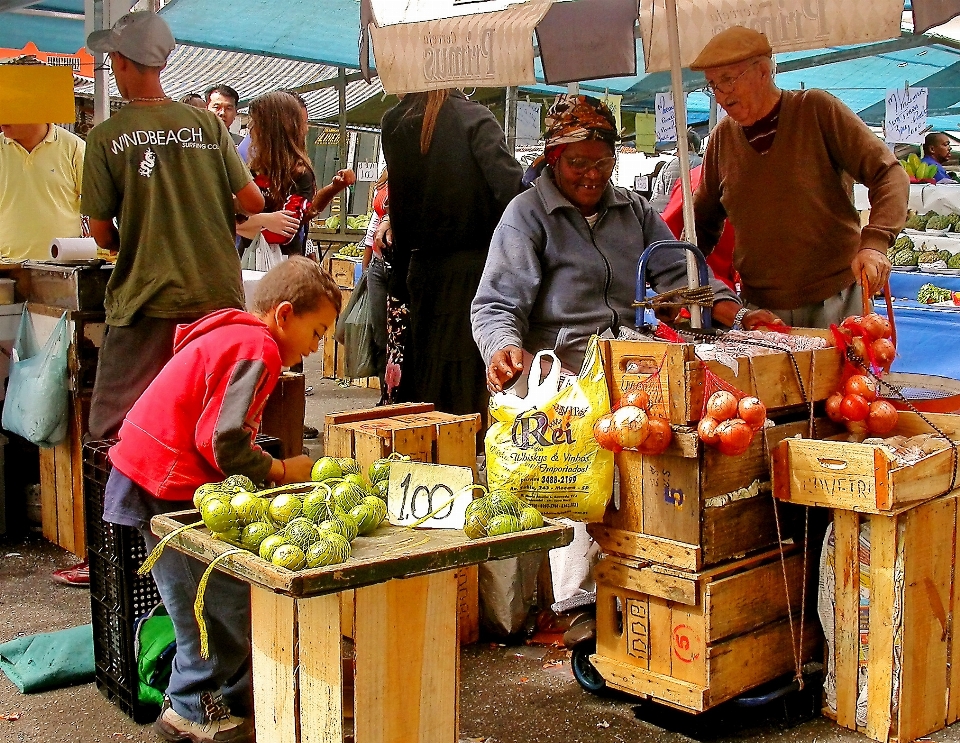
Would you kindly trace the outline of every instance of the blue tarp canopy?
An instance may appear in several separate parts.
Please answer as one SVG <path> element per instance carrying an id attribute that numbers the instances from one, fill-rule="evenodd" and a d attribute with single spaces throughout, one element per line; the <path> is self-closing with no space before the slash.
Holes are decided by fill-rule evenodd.
<path id="1" fill-rule="evenodd" d="M 32 41 L 40 51 L 56 54 L 75 54 L 85 45 L 84 30 L 84 0 L 46 0 L 45 2 L 33 4 L 29 9 L 12 11 L 4 13 L 0 27 L 0 48 L 21 49 Z"/>

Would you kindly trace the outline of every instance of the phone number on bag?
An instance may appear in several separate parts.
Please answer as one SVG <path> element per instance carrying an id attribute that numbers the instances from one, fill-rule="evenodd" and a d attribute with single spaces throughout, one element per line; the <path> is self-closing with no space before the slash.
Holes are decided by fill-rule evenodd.
<path id="1" fill-rule="evenodd" d="M 557 484 L 576 484 L 578 479 L 578 475 L 543 475 L 540 479 L 541 483 L 546 485 Z"/>

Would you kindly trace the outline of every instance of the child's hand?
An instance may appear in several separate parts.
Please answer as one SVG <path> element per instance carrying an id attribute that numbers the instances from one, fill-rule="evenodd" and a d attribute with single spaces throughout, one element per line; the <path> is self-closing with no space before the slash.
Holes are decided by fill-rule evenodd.
<path id="1" fill-rule="evenodd" d="M 353 170 L 348 169 L 338 171 L 332 180 L 332 185 L 341 190 L 350 186 L 356 183 L 356 176 Z"/>
<path id="2" fill-rule="evenodd" d="M 310 457 L 306 455 L 301 455 L 295 457 L 284 459 L 285 471 L 285 476 L 283 479 L 283 484 L 289 483 L 310 482 L 313 463 Z"/>

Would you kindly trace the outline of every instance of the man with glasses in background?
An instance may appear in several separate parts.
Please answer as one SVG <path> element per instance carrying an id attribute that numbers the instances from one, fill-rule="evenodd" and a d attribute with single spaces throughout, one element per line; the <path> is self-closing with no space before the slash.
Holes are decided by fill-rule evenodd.
<path id="1" fill-rule="evenodd" d="M 825 328 L 861 311 L 860 279 L 864 276 L 872 293 L 882 289 L 890 273 L 890 263 L 885 254 L 903 227 L 907 215 L 908 177 L 891 151 L 847 106 L 821 90 L 782 91 L 775 85 L 772 51 L 766 35 L 737 25 L 714 36 L 690 67 L 704 72 L 708 86 L 728 115 L 711 133 L 703 163 L 702 179 L 694 198 L 698 245 L 706 255 L 715 247 L 727 217 L 735 229 L 734 265 L 742 280 L 741 295 L 748 308 L 768 308 L 788 325 Z M 854 180 L 868 187 L 871 208 L 869 221 L 861 230 L 860 218 L 851 198 Z"/>

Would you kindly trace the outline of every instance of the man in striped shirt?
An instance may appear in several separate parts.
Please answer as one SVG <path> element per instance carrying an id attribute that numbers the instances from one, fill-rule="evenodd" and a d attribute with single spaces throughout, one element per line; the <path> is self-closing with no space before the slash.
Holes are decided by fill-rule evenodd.
<path id="1" fill-rule="evenodd" d="M 741 295 L 747 307 L 769 309 L 791 326 L 826 327 L 861 311 L 861 282 L 873 293 L 885 285 L 891 266 L 885 254 L 905 224 L 909 179 L 885 144 L 843 103 L 821 90 L 782 91 L 775 85 L 771 45 L 763 34 L 737 25 L 714 36 L 690 68 L 704 71 L 707 83 L 728 115 L 711 133 L 703 164 L 703 177 L 694 199 L 699 247 L 707 254 L 716 245 L 727 217 L 735 228 L 734 265 L 742 279 Z M 871 206 L 869 222 L 861 229 L 859 215 L 852 203 L 852 181 L 867 185 Z"/>

